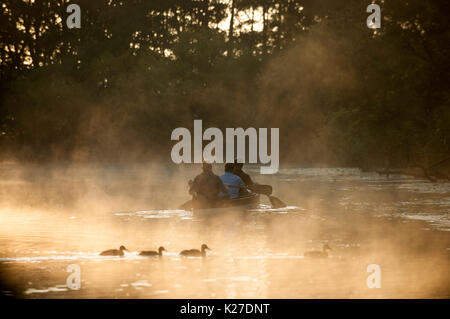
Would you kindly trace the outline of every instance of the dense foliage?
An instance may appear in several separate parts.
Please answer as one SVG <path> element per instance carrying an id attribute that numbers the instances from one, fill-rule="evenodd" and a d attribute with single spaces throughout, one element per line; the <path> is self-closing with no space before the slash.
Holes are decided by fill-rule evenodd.
<path id="1" fill-rule="evenodd" d="M 0 152 L 5 157 L 31 160 L 108 161 L 148 160 L 158 157 L 169 160 L 171 131 L 178 126 L 192 127 L 194 118 L 202 119 L 205 127 L 280 127 L 280 164 L 292 162 L 304 165 L 348 165 L 364 167 L 426 166 L 450 155 L 449 60 L 450 30 L 447 15 L 450 3 L 436 0 L 376 1 L 382 7 L 382 26 L 377 31 L 366 27 L 368 0 L 151 0 L 79 0 L 75 2 L 81 7 L 81 29 L 67 29 L 66 24 L 68 0 L 5 0 L 1 4 L 0 63 Z"/>

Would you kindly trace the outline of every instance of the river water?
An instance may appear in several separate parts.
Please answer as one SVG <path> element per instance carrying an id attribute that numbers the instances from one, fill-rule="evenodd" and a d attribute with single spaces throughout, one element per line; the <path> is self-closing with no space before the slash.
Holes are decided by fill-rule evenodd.
<path id="1" fill-rule="evenodd" d="M 271 209 L 269 201 L 262 197 L 260 207 L 245 214 L 232 212 L 211 216 L 198 216 L 189 211 L 177 210 L 178 206 L 189 198 L 186 192 L 186 181 L 196 175 L 198 169 L 190 166 L 66 167 L 20 167 L 12 163 L 0 165 L 0 294 L 22 298 L 450 298 L 450 183 L 433 183 L 404 176 L 383 176 L 354 169 L 329 168 L 315 169 L 296 168 L 282 169 L 278 174 L 261 176 L 257 167 L 246 170 L 259 182 L 273 185 L 274 194 L 290 205 L 283 209 Z M 182 258 L 178 254 L 182 249 L 199 248 L 205 242 L 211 249 L 205 258 Z M 304 252 L 321 249 L 325 243 L 331 247 L 328 258 L 316 259 L 304 258 Z M 80 286 L 77 290 L 67 285 L 68 267 L 79 269 Z M 99 257 L 101 250 L 116 248 L 125 245 L 129 251 L 122 257 Z M 161 258 L 139 257 L 140 250 L 154 250 L 163 245 L 168 252 Z M 376 274 L 379 288 L 368 287 Z M 222 169 L 216 166 L 215 171 L 220 174 Z"/>

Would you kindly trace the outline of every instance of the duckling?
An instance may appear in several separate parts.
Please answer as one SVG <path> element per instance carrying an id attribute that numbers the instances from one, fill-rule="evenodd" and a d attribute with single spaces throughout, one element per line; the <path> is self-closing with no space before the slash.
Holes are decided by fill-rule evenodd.
<path id="1" fill-rule="evenodd" d="M 201 257 L 205 257 L 206 255 L 205 249 L 211 250 L 206 244 L 202 244 L 201 249 L 201 251 L 197 249 L 184 250 L 180 252 L 180 255 L 183 256 L 190 256 Z"/>
<path id="2" fill-rule="evenodd" d="M 123 256 L 124 254 L 124 250 L 128 251 L 128 249 L 126 249 L 122 244 L 118 250 L 116 249 L 104 250 L 106 251 L 101 252 L 100 255 L 105 256 Z"/>
<path id="3" fill-rule="evenodd" d="M 156 251 L 142 251 L 138 254 L 141 256 L 157 256 L 162 257 L 162 252 L 167 250 L 165 248 L 161 246 L 160 248 L 159 246 L 158 252 Z"/>
<path id="4" fill-rule="evenodd" d="M 322 252 L 320 251 L 312 251 L 306 252 L 304 253 L 304 257 L 315 258 L 327 258 L 328 256 L 327 250 L 332 250 L 328 244 L 325 244 L 323 247 Z"/>

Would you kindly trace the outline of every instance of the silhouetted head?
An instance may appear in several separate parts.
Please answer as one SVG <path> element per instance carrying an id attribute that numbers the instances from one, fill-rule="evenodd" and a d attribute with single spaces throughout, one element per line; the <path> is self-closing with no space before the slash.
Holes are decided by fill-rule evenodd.
<path id="1" fill-rule="evenodd" d="M 210 250 L 210 249 L 206 244 L 202 244 L 201 249 L 203 251 L 207 249 Z"/>
<path id="2" fill-rule="evenodd" d="M 234 163 L 226 163 L 225 166 L 225 172 L 233 172 L 234 168 Z"/>
<path id="3" fill-rule="evenodd" d="M 327 244 L 326 243 L 323 247 L 324 252 L 326 250 L 332 250 L 330 246 Z"/>
<path id="4" fill-rule="evenodd" d="M 243 167 L 244 163 L 240 162 L 239 159 L 236 158 L 234 164 L 234 169 L 241 170 Z"/>
<path id="5" fill-rule="evenodd" d="M 161 246 L 161 248 L 160 246 L 158 250 L 160 254 L 162 251 L 166 251 L 166 249 L 165 248 Z"/>
<path id="6" fill-rule="evenodd" d="M 128 251 L 129 250 L 124 247 L 126 246 L 121 245 L 123 246 L 120 246 L 119 250 L 123 251 L 124 250 Z"/>
<path id="7" fill-rule="evenodd" d="M 210 163 L 204 162 L 203 162 L 202 166 L 202 170 L 205 172 L 213 171 L 212 170 L 212 165 Z"/>

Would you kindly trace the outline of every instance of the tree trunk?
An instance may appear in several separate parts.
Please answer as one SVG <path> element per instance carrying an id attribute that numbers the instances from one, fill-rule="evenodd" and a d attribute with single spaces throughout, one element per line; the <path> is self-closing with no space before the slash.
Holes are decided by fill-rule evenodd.
<path id="1" fill-rule="evenodd" d="M 209 16 L 209 0 L 203 0 L 203 13 L 202 26 L 205 30 L 206 29 L 208 28 Z"/>
<path id="2" fill-rule="evenodd" d="M 262 29 L 263 43 L 262 45 L 263 49 L 263 54 L 264 56 L 267 52 L 267 28 L 266 24 L 267 24 L 266 18 L 266 14 L 267 8 L 265 3 L 263 6 L 263 31 Z"/>
<path id="3" fill-rule="evenodd" d="M 231 43 L 233 39 L 234 23 L 234 18 L 235 4 L 235 0 L 231 0 L 231 15 L 229 29 L 229 42 Z"/>

